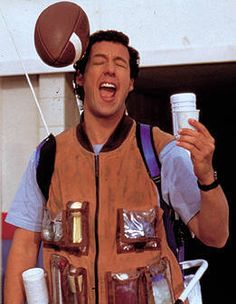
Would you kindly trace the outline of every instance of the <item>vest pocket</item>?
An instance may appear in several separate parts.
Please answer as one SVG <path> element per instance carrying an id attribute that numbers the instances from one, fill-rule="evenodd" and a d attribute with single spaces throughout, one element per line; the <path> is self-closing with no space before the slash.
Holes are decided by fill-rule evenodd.
<path id="1" fill-rule="evenodd" d="M 75 254 L 82 255 L 88 255 L 89 234 L 88 219 L 88 214 L 89 210 L 87 202 L 75 202 L 69 201 L 66 206 L 66 210 L 58 213 L 55 218 L 52 218 L 50 213 L 48 209 L 45 209 L 43 218 L 42 227 L 42 238 L 45 244 L 49 246 L 51 245 L 60 249 L 77 252 Z"/>
<path id="2" fill-rule="evenodd" d="M 68 292 L 69 294 L 69 302 L 65 302 L 67 303 L 80 304 L 87 304 L 87 274 L 85 269 L 80 267 L 76 268 L 71 265 L 70 265 L 67 278 L 68 278 L 69 286 Z"/>
<path id="3" fill-rule="evenodd" d="M 59 255 L 53 254 L 51 257 L 51 266 L 52 288 L 52 294 L 53 300 L 52 304 L 88 304 L 87 295 L 87 273 L 85 269 L 81 267 L 77 268 L 70 264 L 69 264 L 68 260 L 64 257 Z"/>
<path id="4" fill-rule="evenodd" d="M 66 217 L 65 221 L 66 225 L 66 246 L 73 250 L 73 249 L 79 251 L 83 255 L 87 255 L 88 253 L 89 236 L 88 217 L 89 208 L 88 207 L 88 202 L 78 202 L 68 201 L 66 209 Z"/>
<path id="5" fill-rule="evenodd" d="M 156 263 L 149 266 L 136 268 L 135 270 L 127 272 L 118 272 L 120 273 L 108 272 L 107 275 L 108 297 L 108 304 L 154 304 L 170 304 L 174 303 L 173 289 L 171 283 L 171 275 L 168 261 L 166 258 L 162 258 L 159 263 Z"/>
<path id="6" fill-rule="evenodd" d="M 60 211 L 54 219 L 51 218 L 51 215 L 48 209 L 46 208 L 45 207 L 43 216 L 42 227 L 41 236 L 45 243 L 49 243 L 47 244 L 54 243 L 59 243 L 63 238 L 62 216 L 62 211 L 61 213 Z"/>
<path id="7" fill-rule="evenodd" d="M 107 273 L 108 291 L 108 304 L 134 304 L 132 303 L 141 304 L 148 304 L 147 297 L 146 298 L 147 292 L 147 287 L 146 278 L 143 272 L 137 269 L 131 272 L 121 273 L 110 273 L 112 272 Z"/>
<path id="8" fill-rule="evenodd" d="M 152 250 L 156 250 L 160 249 L 160 240 L 157 234 L 157 227 L 158 223 L 157 208 L 153 208 L 145 211 L 128 211 L 124 209 L 118 209 L 117 220 L 117 237 L 116 235 L 117 243 L 117 253 L 124 253 L 134 251 Z"/>
<path id="9" fill-rule="evenodd" d="M 169 304 L 174 303 L 174 296 L 172 287 L 171 282 L 171 275 L 169 263 L 167 259 L 166 258 L 162 258 L 159 263 L 153 264 L 149 267 L 148 267 L 147 271 L 149 279 L 150 282 L 151 280 L 151 289 L 150 293 L 152 294 L 154 301 L 155 304 Z M 150 288 L 150 283 L 149 286 Z"/>
<path id="10" fill-rule="evenodd" d="M 53 254 L 51 257 L 50 264 L 51 271 L 52 287 L 52 303 L 55 304 L 63 304 L 66 300 L 66 290 L 65 286 L 66 280 L 66 273 L 69 263 L 67 259 L 65 257 L 58 255 Z"/>

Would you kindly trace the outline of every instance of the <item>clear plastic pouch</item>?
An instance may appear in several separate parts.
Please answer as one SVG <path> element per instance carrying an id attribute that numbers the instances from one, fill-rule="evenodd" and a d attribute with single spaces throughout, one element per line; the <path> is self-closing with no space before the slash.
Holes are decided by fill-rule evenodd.
<path id="1" fill-rule="evenodd" d="M 134 270 L 125 272 L 113 273 L 111 272 L 107 273 L 108 297 L 108 304 L 153 304 L 172 304 L 174 299 L 173 294 L 171 283 L 171 277 L 168 260 L 164 258 L 158 262 L 149 266 L 134 269 Z M 162 283 L 157 285 L 157 276 L 162 279 L 162 281 L 158 281 Z"/>
<path id="2" fill-rule="evenodd" d="M 151 278 L 152 284 L 152 290 L 155 304 L 172 304 L 174 301 L 174 297 L 172 288 L 171 283 L 171 275 L 170 271 L 169 264 L 166 258 L 163 258 L 159 263 L 151 265 L 149 269 L 150 269 Z"/>
<path id="3" fill-rule="evenodd" d="M 53 304 L 60 304 L 67 303 L 65 302 L 67 298 L 66 293 L 67 288 L 66 283 L 67 279 L 66 278 L 66 273 L 67 269 L 69 266 L 68 260 L 64 257 L 59 255 L 53 254 L 51 257 L 50 263 L 52 282 L 52 298 Z"/>
<path id="4" fill-rule="evenodd" d="M 76 268 L 71 265 L 70 266 L 68 270 L 67 276 L 69 288 L 68 297 L 68 302 L 65 303 L 76 304 L 86 304 L 88 303 L 87 298 L 87 274 L 85 269 L 81 267 L 77 268 Z"/>
<path id="5" fill-rule="evenodd" d="M 66 206 L 66 210 L 59 212 L 53 219 L 48 209 L 45 209 L 43 218 L 41 235 L 43 240 L 46 245 L 51 245 L 56 246 L 63 249 L 76 252 L 79 255 L 87 255 L 88 253 L 89 238 L 88 215 L 88 206 L 89 206 L 87 202 L 75 202 L 69 201 Z"/>
<path id="6" fill-rule="evenodd" d="M 52 242 L 58 243 L 59 242 L 63 239 L 63 235 L 62 216 L 62 212 L 58 213 L 54 219 L 52 219 L 50 214 L 49 210 L 45 208 L 44 211 L 42 225 L 42 230 L 41 232 L 42 238 L 44 241 L 49 243 Z"/>
<path id="7" fill-rule="evenodd" d="M 148 304 L 147 296 L 147 289 L 146 291 L 147 286 L 145 277 L 144 272 L 137 269 L 131 272 L 123 273 L 107 273 L 108 288 L 109 292 L 108 293 L 108 304 L 134 304 L 132 303 L 141 304 Z"/>
<path id="8" fill-rule="evenodd" d="M 68 247 L 73 248 L 77 250 L 82 254 L 85 255 L 88 253 L 89 235 L 88 218 L 88 211 L 89 213 L 88 206 L 88 202 L 80 202 L 70 201 L 67 203 L 66 214 L 66 220 L 67 236 L 66 243 Z"/>
<path id="9" fill-rule="evenodd" d="M 153 208 L 146 211 L 128 211 L 124 209 L 118 209 L 117 224 L 117 249 L 118 253 L 123 253 L 133 251 L 152 250 L 156 250 L 160 248 L 160 240 L 157 235 L 157 208 Z"/>
<path id="10" fill-rule="evenodd" d="M 75 267 L 69 263 L 67 259 L 63 256 L 55 254 L 51 256 L 51 268 L 52 286 L 53 304 L 64 304 L 62 303 L 71 304 L 88 304 L 87 293 L 87 273 L 85 269 L 81 267 Z"/>

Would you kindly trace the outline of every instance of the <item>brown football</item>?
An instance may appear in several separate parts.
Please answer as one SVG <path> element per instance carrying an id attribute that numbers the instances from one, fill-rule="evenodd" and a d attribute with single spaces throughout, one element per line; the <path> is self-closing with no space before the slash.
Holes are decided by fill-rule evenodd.
<path id="1" fill-rule="evenodd" d="M 62 2 L 58 2 L 49 6 L 41 12 L 35 24 L 34 37 L 34 42 L 36 50 L 43 62 L 52 67 L 64 67 L 74 63 L 81 58 L 85 51 L 88 43 L 90 32 L 90 27 L 88 18 L 84 10 L 78 5 L 71 2 L 64 1 Z"/>

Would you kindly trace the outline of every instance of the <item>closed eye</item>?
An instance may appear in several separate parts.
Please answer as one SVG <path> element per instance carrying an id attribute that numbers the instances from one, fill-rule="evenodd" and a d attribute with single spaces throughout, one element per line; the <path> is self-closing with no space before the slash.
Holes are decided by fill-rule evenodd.
<path id="1" fill-rule="evenodd" d="M 95 65 L 101 65 L 105 63 L 106 61 L 106 57 L 104 55 L 100 54 L 96 54 L 92 59 L 92 63 Z"/>
<path id="2" fill-rule="evenodd" d="M 101 54 L 96 54 L 91 60 L 92 64 L 97 65 L 102 65 L 107 63 L 108 61 L 107 57 L 105 55 Z M 124 58 L 120 57 L 116 57 L 113 59 L 113 63 L 117 66 L 126 69 L 128 68 L 129 64 Z"/>
<path id="3" fill-rule="evenodd" d="M 91 62 L 95 65 L 101 65 L 106 63 L 107 62 L 103 59 L 95 59 Z"/>
<path id="4" fill-rule="evenodd" d="M 125 68 L 125 69 L 128 68 L 128 64 L 125 60 L 121 58 L 117 58 L 116 60 L 115 58 L 115 64 L 120 67 Z"/>

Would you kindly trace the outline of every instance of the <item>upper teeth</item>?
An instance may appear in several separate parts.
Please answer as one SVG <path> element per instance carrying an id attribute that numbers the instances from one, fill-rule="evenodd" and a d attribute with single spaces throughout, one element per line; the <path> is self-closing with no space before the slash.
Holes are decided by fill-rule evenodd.
<path id="1" fill-rule="evenodd" d="M 115 85 L 111 83 L 102 83 L 101 86 L 103 88 L 114 88 L 115 90 Z"/>

